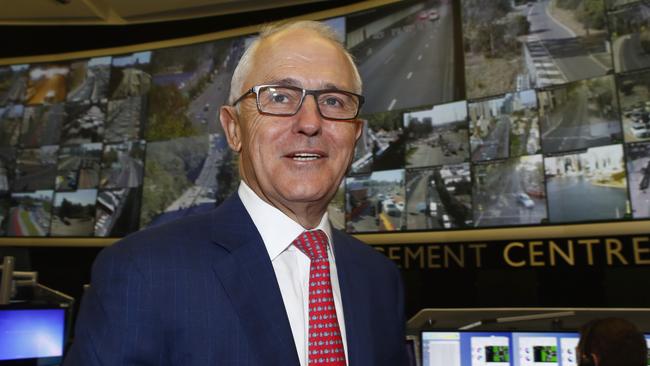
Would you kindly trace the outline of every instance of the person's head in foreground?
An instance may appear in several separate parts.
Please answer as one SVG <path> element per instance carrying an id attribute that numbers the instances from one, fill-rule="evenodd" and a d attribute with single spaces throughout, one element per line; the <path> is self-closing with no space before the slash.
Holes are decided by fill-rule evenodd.
<path id="1" fill-rule="evenodd" d="M 260 38 L 245 52 L 233 76 L 229 104 L 221 108 L 220 119 L 231 148 L 240 153 L 240 173 L 243 180 L 260 197 L 306 228 L 312 228 L 318 225 L 352 160 L 355 144 L 361 132 L 361 124 L 357 117 L 363 101 L 360 77 L 352 59 L 330 28 L 318 22 L 303 21 L 273 28 L 261 33 Z"/>
<path id="2" fill-rule="evenodd" d="M 605 318 L 593 320 L 583 326 L 580 331 L 580 340 L 577 348 L 578 366 L 646 366 L 648 361 L 647 344 L 643 334 L 637 329 L 635 325 L 624 319 L 618 318 Z"/>

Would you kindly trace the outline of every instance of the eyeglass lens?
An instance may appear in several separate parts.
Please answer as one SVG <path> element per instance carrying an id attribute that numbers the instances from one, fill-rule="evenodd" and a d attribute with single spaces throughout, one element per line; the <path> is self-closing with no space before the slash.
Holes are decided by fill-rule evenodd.
<path id="1" fill-rule="evenodd" d="M 266 86 L 260 88 L 258 92 L 258 99 L 261 112 L 265 113 L 283 115 L 291 115 L 296 113 L 301 105 L 303 94 L 303 90 L 299 88 L 285 87 Z M 316 92 L 317 100 L 317 104 L 321 114 L 327 118 L 341 119 L 352 118 L 356 116 L 359 105 L 359 101 L 357 97 L 343 92 L 331 91 L 325 92 Z"/>

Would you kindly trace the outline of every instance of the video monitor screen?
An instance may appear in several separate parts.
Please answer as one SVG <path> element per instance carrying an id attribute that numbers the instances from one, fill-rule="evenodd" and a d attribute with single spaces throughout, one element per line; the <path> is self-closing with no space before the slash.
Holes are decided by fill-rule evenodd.
<path id="1" fill-rule="evenodd" d="M 60 363 L 64 348 L 65 338 L 65 309 L 0 309 L 0 363 L 23 359 L 27 365 L 30 360 L 39 365 L 56 365 Z"/>
<path id="2" fill-rule="evenodd" d="M 406 0 L 379 5 L 369 2 L 353 12 L 338 7 L 325 22 L 331 26 L 355 61 L 361 78 L 365 101 L 359 113 L 360 133 L 348 171 L 328 209 L 333 226 L 350 233 L 437 231 L 650 220 L 650 32 L 647 28 L 650 4 L 638 1 L 592 0 L 587 13 L 579 1 Z M 83 57 L 0 66 L 0 219 L 0 236 L 121 237 L 145 228 L 212 209 L 237 191 L 239 184 L 239 154 L 231 149 L 220 122 L 219 109 L 241 95 L 241 90 L 230 91 L 233 74 L 247 47 L 259 37 L 243 27 L 227 37 L 206 35 L 207 41 L 168 40 L 163 46 L 132 45 L 127 53 L 84 52 Z M 493 357 L 504 352 L 494 348 Z"/>
<path id="3" fill-rule="evenodd" d="M 578 343 L 579 337 L 578 333 L 572 332 L 463 332 L 425 331 L 422 335 L 422 366 L 577 366 L 575 349 Z"/>

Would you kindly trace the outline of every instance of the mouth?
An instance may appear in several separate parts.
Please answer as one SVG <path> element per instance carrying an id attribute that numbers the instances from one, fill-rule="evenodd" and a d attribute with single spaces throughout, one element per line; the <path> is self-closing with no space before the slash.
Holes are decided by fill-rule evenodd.
<path id="1" fill-rule="evenodd" d="M 326 156 L 327 155 L 321 152 L 294 152 L 286 155 L 284 156 L 291 159 L 294 161 L 303 162 L 307 162 L 314 161 L 325 158 Z"/>

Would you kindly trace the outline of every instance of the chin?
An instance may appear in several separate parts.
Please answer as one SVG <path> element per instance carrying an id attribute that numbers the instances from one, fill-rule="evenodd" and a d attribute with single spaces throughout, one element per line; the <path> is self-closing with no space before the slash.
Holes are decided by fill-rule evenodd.
<path id="1" fill-rule="evenodd" d="M 291 185 L 284 189 L 284 193 L 283 195 L 287 201 L 302 202 L 311 202 L 324 200 L 328 198 L 329 191 L 321 187 L 317 187 L 307 182 L 302 182 L 297 184 Z"/>

